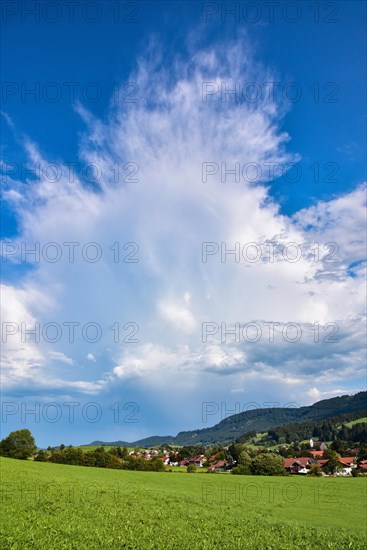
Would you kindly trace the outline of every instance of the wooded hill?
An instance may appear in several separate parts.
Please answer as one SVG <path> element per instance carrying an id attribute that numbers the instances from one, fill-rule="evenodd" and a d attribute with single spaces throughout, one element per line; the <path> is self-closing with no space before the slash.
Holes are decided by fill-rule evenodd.
<path id="1" fill-rule="evenodd" d="M 264 432 L 285 425 L 306 423 L 311 427 L 318 425 L 321 420 L 337 417 L 353 413 L 360 413 L 361 417 L 367 415 L 362 412 L 367 410 L 367 390 L 353 395 L 346 395 L 320 401 L 310 406 L 295 408 L 262 408 L 246 411 L 232 415 L 213 426 L 208 428 L 180 432 L 175 436 L 154 436 L 132 442 L 120 441 L 107 442 L 95 441 L 89 445 L 99 445 L 151 447 L 163 444 L 178 445 L 192 445 L 201 444 L 206 445 L 221 443 L 233 442 L 248 432 Z"/>

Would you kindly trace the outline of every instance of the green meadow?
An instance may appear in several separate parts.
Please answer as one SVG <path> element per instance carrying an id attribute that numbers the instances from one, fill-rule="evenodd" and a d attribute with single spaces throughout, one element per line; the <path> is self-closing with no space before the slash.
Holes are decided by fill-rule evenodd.
<path id="1" fill-rule="evenodd" d="M 156 473 L 79 467 L 0 458 L 2 514 L 1 549 L 93 549 L 101 548 L 158 549 L 283 549 L 365 549 L 367 478 L 326 478 L 234 476 L 230 474 L 179 474 L 175 472 Z"/>
<path id="2" fill-rule="evenodd" d="M 347 427 L 351 427 L 356 424 L 363 423 L 367 423 L 367 417 L 362 417 L 364 418 L 361 418 L 351 421 L 347 423 L 346 424 Z"/>

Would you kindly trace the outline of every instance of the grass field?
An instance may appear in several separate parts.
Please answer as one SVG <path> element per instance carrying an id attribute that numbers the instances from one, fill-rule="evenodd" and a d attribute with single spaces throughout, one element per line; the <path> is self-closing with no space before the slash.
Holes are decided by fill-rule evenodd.
<path id="1" fill-rule="evenodd" d="M 50 464 L 0 458 L 2 477 L 2 528 L 0 544 L 2 549 L 85 549 L 89 548 L 172 549 L 293 549 L 364 549 L 366 531 L 366 496 L 367 480 L 363 478 L 314 478 L 233 476 L 229 474 L 210 474 L 206 475 L 123 471 Z"/>

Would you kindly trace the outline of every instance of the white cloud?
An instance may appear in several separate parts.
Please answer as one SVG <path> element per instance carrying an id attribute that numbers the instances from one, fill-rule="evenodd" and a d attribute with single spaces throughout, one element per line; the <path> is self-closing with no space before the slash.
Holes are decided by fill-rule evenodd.
<path id="1" fill-rule="evenodd" d="M 168 322 L 172 324 L 178 331 L 182 331 L 185 333 L 192 333 L 197 325 L 196 321 L 193 315 L 188 308 L 183 305 L 176 302 L 168 301 L 161 301 L 158 305 L 159 314 L 163 320 Z"/>
<path id="2" fill-rule="evenodd" d="M 318 401 L 324 399 L 332 398 L 333 397 L 356 393 L 362 390 L 358 389 L 334 389 L 329 391 L 325 391 L 323 392 L 319 390 L 315 387 L 314 387 L 309 390 L 308 389 L 307 395 L 311 397 L 313 401 Z"/>
<path id="3" fill-rule="evenodd" d="M 59 361 L 63 363 L 67 364 L 71 366 L 74 365 L 74 362 L 72 358 L 66 356 L 64 353 L 60 352 L 53 351 L 48 354 L 48 359 Z"/>
<path id="4" fill-rule="evenodd" d="M 203 386 L 212 376 L 217 391 L 231 391 L 237 381 L 240 389 L 268 383 L 270 388 L 287 385 L 304 394 L 316 372 L 320 370 L 322 384 L 360 375 L 364 337 L 356 327 L 364 315 L 363 266 L 349 266 L 363 259 L 365 232 L 363 205 L 364 187 L 298 212 L 292 219 L 280 214 L 264 183 L 221 181 L 220 166 L 273 163 L 282 166 L 298 158 L 286 150 L 290 136 L 280 129 L 284 107 L 275 103 L 238 105 L 232 102 L 202 101 L 202 82 L 272 80 L 272 75 L 245 55 L 246 44 L 195 54 L 189 62 L 177 62 L 169 73 L 162 70 L 157 59 L 142 60 L 130 80 L 138 82 L 141 93 L 138 104 L 114 107 L 105 122 L 96 119 L 80 105 L 78 110 L 88 126 L 79 146 L 82 161 L 98 163 L 102 175 L 97 193 L 77 177 L 71 183 L 66 170 L 58 184 L 43 180 L 28 186 L 23 201 L 13 200 L 23 229 L 17 243 L 58 243 L 63 253 L 59 262 L 53 263 L 40 258 L 21 286 L 5 287 L 8 314 L 5 318 L 16 323 L 79 322 L 75 340 L 59 342 L 53 347 L 44 343 L 6 346 L 5 378 L 12 385 L 42 384 L 98 393 L 114 386 L 117 381 L 137 378 L 139 385 L 172 387 L 172 375 L 185 375 L 176 392 Z M 341 342 L 333 348 L 302 339 L 297 345 L 286 342 L 224 345 L 219 337 L 204 347 L 201 338 L 201 322 L 244 323 L 255 320 L 299 323 L 303 327 L 315 323 L 337 322 L 341 328 Z M 273 262 L 235 262 L 229 254 L 224 262 L 219 252 L 202 262 L 202 242 L 225 243 L 230 250 L 235 243 L 276 242 L 279 249 Z M 339 263 L 316 262 L 309 247 L 314 243 L 337 242 Z M 298 243 L 306 253 L 295 263 L 284 261 L 279 250 L 290 241 Z M 91 343 L 83 336 L 82 327 L 91 322 L 98 323 L 103 333 L 91 352 Z M 83 257 L 84 245 L 93 241 L 102 251 L 101 260 L 93 264 Z M 38 147 L 28 139 L 26 147 L 30 162 L 47 163 Z M 90 360 L 89 380 L 74 380 L 81 358 Z M 122 248 L 126 242 L 137 242 L 139 263 L 123 262 L 130 250 Z M 204 162 L 214 163 L 219 172 L 203 181 L 202 174 Z M 125 342 L 131 321 L 138 325 L 138 343 Z M 76 242 L 74 263 L 69 261 L 66 242 Z M 127 164 L 135 167 L 137 182 L 129 182 Z M 107 357 L 101 373 L 94 357 Z M 15 188 L 8 192 L 8 199 L 17 199 L 20 191 Z M 61 370 L 57 364 L 61 361 L 76 368 Z M 119 324 L 119 342 L 110 327 Z M 119 257 L 117 261 L 112 243 L 119 243 Z M 114 167 L 119 166 L 119 182 L 114 181 Z"/>

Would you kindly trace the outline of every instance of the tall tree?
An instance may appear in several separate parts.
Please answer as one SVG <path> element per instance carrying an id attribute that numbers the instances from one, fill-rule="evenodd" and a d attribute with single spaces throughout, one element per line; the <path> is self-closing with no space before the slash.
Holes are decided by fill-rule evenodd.
<path id="1" fill-rule="evenodd" d="M 28 429 L 25 429 L 12 432 L 5 438 L 0 442 L 0 455 L 11 458 L 22 459 L 26 459 L 30 457 L 36 450 L 35 440 L 31 433 Z"/>

